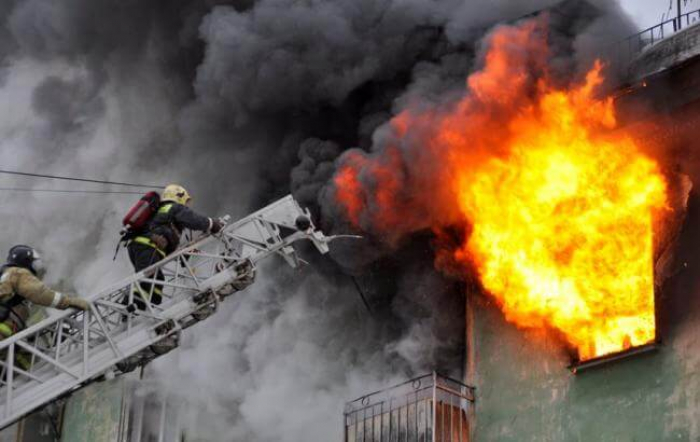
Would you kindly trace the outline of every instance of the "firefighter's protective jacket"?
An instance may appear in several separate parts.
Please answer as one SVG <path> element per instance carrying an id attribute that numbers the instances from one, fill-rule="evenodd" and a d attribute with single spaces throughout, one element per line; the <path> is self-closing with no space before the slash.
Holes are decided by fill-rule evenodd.
<path id="1" fill-rule="evenodd" d="M 70 307 L 70 298 L 48 288 L 43 282 L 27 269 L 19 267 L 6 267 L 0 278 L 0 303 L 10 307 L 25 322 L 29 315 L 29 307 L 21 300 L 26 300 L 34 304 L 61 309 L 65 309 Z"/>
<path id="2" fill-rule="evenodd" d="M 169 201 L 162 202 L 159 209 L 149 224 L 148 229 L 150 235 L 159 235 L 163 237 L 168 241 L 164 251 L 168 254 L 172 253 L 178 248 L 181 234 L 185 228 L 198 231 L 209 231 L 212 226 L 212 219 L 199 214 L 184 205 Z"/>

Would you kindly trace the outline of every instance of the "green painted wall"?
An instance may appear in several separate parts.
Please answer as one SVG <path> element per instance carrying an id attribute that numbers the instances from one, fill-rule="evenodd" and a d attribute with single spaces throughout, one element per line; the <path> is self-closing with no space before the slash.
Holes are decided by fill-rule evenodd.
<path id="1" fill-rule="evenodd" d="M 618 442 L 627 441 L 700 440 L 700 435 L 697 431 L 691 434 L 689 428 L 673 417 L 688 411 L 680 402 L 687 401 L 681 380 L 690 381 L 691 374 L 683 372 L 673 348 L 665 347 L 655 354 L 644 355 L 596 370 L 573 375 L 567 368 L 569 360 L 556 343 L 530 333 L 525 334 L 504 322 L 499 311 L 494 308 L 479 306 L 476 317 L 477 351 L 476 375 L 473 381 L 477 388 L 475 439 L 479 441 L 605 441 Z M 697 381 L 695 399 L 700 389 Z"/>
<path id="2" fill-rule="evenodd" d="M 127 396 L 123 377 L 112 380 L 93 384 L 75 393 L 67 402 L 64 414 L 61 442 L 120 442 L 123 438 L 120 423 L 123 417 L 123 406 Z"/>
<path id="3" fill-rule="evenodd" d="M 484 297 L 473 296 L 468 304 L 468 349 L 467 382 L 477 386 L 474 433 L 474 440 L 479 441 L 623 442 L 700 441 L 700 198 L 692 192 L 686 222 L 680 238 L 676 259 L 682 270 L 667 281 L 659 294 L 661 347 L 657 352 L 638 356 L 575 375 L 568 370 L 569 358 L 559 342 L 535 332 L 519 330 L 513 325 L 506 323 L 500 311 Z"/>

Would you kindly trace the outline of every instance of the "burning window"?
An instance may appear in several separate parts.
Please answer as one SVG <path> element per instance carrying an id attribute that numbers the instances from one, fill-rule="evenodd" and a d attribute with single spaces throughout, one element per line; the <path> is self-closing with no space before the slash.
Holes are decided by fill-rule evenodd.
<path id="1" fill-rule="evenodd" d="M 469 407 L 474 401 L 474 389 L 455 380 L 433 373 L 416 378 L 388 389 L 369 394 L 346 404 L 345 413 L 345 442 L 367 441 L 380 442 L 404 441 L 409 442 L 469 442 L 469 423 L 467 417 Z"/>
<path id="2" fill-rule="evenodd" d="M 368 156 L 354 151 L 345 157 L 336 176 L 336 198 L 346 210 L 347 218 L 360 228 L 392 240 L 425 228 L 438 232 L 457 226 L 464 232 L 462 244 L 438 248 L 436 266 L 452 273 L 477 274 L 484 290 L 495 299 L 507 320 L 522 328 L 552 329 L 575 353 L 575 360 L 580 363 L 638 348 L 645 348 L 656 341 L 653 256 L 658 224 L 667 211 L 667 181 L 657 161 L 649 155 L 643 140 L 618 125 L 612 98 L 597 94 L 604 79 L 604 65 L 595 62 L 585 77 L 557 83 L 549 67 L 546 22 L 535 20 L 498 28 L 489 38 L 482 69 L 467 77 L 464 95 L 458 102 L 432 108 L 408 108 L 392 120 L 393 138 Z"/>

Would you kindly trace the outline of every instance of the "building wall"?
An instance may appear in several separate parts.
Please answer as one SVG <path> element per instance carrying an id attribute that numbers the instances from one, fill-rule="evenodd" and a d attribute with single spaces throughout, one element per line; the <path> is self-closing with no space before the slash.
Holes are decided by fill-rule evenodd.
<path id="1" fill-rule="evenodd" d="M 638 356 L 574 375 L 567 368 L 571 360 L 559 342 L 540 333 L 518 330 L 514 325 L 506 323 L 501 312 L 488 299 L 478 295 L 471 296 L 468 302 L 468 325 L 469 361 L 466 381 L 476 386 L 475 441 L 602 441 L 619 442 L 700 441 L 700 196 L 692 191 L 689 201 L 688 213 L 676 250 L 671 275 L 657 295 L 659 299 L 659 333 L 662 343 L 657 352 Z"/>
<path id="2" fill-rule="evenodd" d="M 61 442 L 121 442 L 126 440 L 127 435 L 129 404 L 129 395 L 125 376 L 109 381 L 95 383 L 77 392 L 68 399 L 64 411 Z"/>
<path id="3" fill-rule="evenodd" d="M 671 67 L 676 66 L 683 62 L 700 54 L 700 24 L 696 23 L 655 44 L 644 49 L 630 65 L 630 72 L 633 78 L 642 78 L 652 74 L 660 72 Z"/>
<path id="4" fill-rule="evenodd" d="M 657 291 L 657 300 L 660 346 L 656 352 L 637 356 L 574 375 L 567 368 L 571 361 L 562 344 L 540 332 L 520 330 L 505 321 L 500 310 L 481 294 L 469 295 L 467 305 L 467 354 L 466 383 L 476 386 L 476 400 L 473 433 L 475 441 L 602 441 L 619 442 L 700 441 L 700 166 L 698 129 L 700 125 L 700 55 L 700 24 L 645 51 L 633 67 L 638 76 L 648 75 L 643 82 L 621 94 L 617 101 L 620 120 L 644 139 L 659 141 L 676 154 L 678 163 L 672 166 L 687 175 L 696 186 L 689 196 L 687 214 L 677 239 L 661 286 Z"/>

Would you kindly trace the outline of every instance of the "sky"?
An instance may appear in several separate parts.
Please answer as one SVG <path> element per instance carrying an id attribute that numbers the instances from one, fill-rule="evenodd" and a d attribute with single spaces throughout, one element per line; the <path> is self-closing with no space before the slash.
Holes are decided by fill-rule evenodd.
<path id="1" fill-rule="evenodd" d="M 624 9 L 630 14 L 641 30 L 652 26 L 660 22 L 662 14 L 667 13 L 672 5 L 672 14 L 676 15 L 676 0 L 619 0 Z M 684 12 L 700 9 L 700 0 L 683 0 L 684 5 L 682 8 Z"/>

